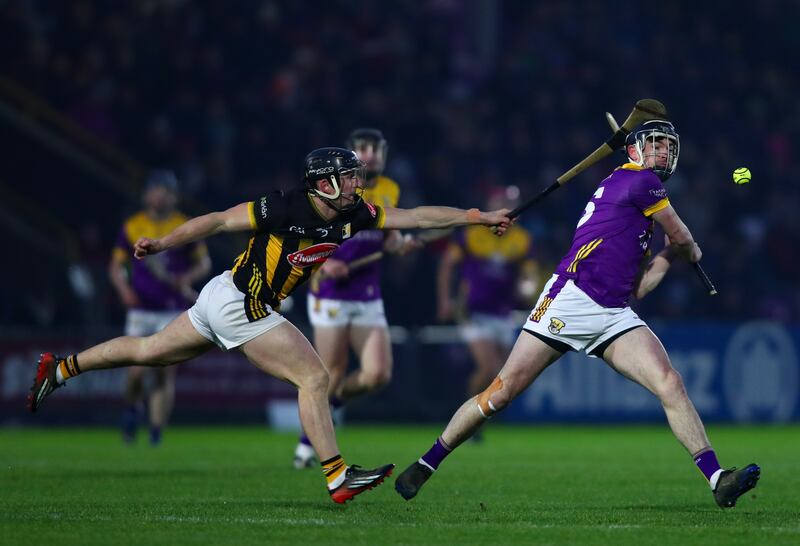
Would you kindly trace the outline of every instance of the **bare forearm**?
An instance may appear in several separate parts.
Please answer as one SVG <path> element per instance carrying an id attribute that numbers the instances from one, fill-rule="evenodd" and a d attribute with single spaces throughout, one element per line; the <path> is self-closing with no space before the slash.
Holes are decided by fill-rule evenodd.
<path id="1" fill-rule="evenodd" d="M 484 214 L 476 209 L 465 210 L 450 207 L 430 206 L 422 206 L 410 210 L 409 212 L 413 213 L 417 223 L 416 227 L 423 229 L 442 228 L 448 228 L 462 225 L 488 223 L 483 221 Z"/>
<path id="2" fill-rule="evenodd" d="M 635 297 L 640 300 L 657 287 L 663 279 L 669 269 L 674 258 L 674 254 L 669 250 L 663 250 L 652 259 L 646 267 L 640 279 L 635 292 Z"/>
<path id="3" fill-rule="evenodd" d="M 109 267 L 109 279 L 119 295 L 122 296 L 126 292 L 132 290 L 126 276 L 123 265 L 118 263 L 112 262 Z"/>

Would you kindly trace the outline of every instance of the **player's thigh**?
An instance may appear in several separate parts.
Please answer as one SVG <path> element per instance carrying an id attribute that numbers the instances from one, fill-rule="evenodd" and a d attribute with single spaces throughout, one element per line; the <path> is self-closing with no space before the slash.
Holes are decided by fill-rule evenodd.
<path id="1" fill-rule="evenodd" d="M 142 340 L 142 358 L 149 362 L 155 362 L 167 365 L 188 360 L 206 352 L 215 345 L 199 333 L 189 319 L 187 312 L 183 312 L 173 320 L 162 330 Z"/>
<path id="2" fill-rule="evenodd" d="M 328 373 L 319 356 L 305 336 L 291 322 L 285 321 L 240 346 L 239 349 L 256 367 L 269 374 L 298 386 L 308 385 L 312 382 L 320 382 L 327 386 L 328 378 Z"/>
<path id="3" fill-rule="evenodd" d="M 563 354 L 529 333 L 523 331 L 519 335 L 510 354 L 498 375 L 503 383 L 503 390 L 512 399 L 528 387 L 538 376 L 545 369 Z"/>
<path id="4" fill-rule="evenodd" d="M 383 325 L 373 327 L 353 325 L 350 329 L 350 341 L 354 350 L 359 357 L 361 369 L 379 376 L 390 376 L 393 363 L 391 348 L 391 342 L 388 327 Z"/>
<path id="5" fill-rule="evenodd" d="M 657 336 L 646 326 L 641 326 L 627 332 L 612 342 L 603 354 L 603 359 L 615 370 L 624 376 L 640 384 L 652 392 L 657 392 L 659 386 L 670 373 L 674 371 L 664 348 Z"/>
<path id="6" fill-rule="evenodd" d="M 348 326 L 315 326 L 313 334 L 314 338 L 314 346 L 323 363 L 332 375 L 340 376 L 345 373 L 347 366 L 349 345 Z"/>
<path id="7" fill-rule="evenodd" d="M 478 369 L 483 372 L 490 373 L 497 373 L 503 364 L 503 349 L 496 341 L 490 338 L 479 338 L 471 340 L 468 344 L 471 353 Z"/>

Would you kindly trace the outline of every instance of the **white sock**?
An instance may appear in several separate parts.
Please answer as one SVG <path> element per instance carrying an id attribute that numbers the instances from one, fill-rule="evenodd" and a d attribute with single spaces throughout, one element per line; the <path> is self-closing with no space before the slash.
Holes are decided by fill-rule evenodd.
<path id="1" fill-rule="evenodd" d="M 710 486 L 713 492 L 715 490 L 720 476 L 723 471 L 724 470 L 720 468 L 712 475 L 709 481 Z"/>
<path id="2" fill-rule="evenodd" d="M 62 373 L 60 364 L 56 366 L 56 381 L 58 385 L 65 383 L 66 379 L 64 378 Z"/>
<path id="3" fill-rule="evenodd" d="M 421 458 L 418 461 L 420 464 L 428 468 L 433 472 L 437 469 L 434 468 L 429 464 Z"/>
<path id="4" fill-rule="evenodd" d="M 342 484 L 346 477 L 348 466 L 345 466 L 344 471 L 333 481 L 328 484 L 328 489 L 332 491 L 338 487 Z"/>

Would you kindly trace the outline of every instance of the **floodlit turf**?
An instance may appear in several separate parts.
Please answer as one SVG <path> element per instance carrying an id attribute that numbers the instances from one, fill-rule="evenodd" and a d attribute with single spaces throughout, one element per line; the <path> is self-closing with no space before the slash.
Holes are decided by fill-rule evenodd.
<path id="1" fill-rule="evenodd" d="M 800 544 L 800 427 L 735 428 L 711 427 L 710 433 L 723 465 L 761 464 L 761 484 L 732 510 L 718 509 L 699 472 L 665 427 L 493 427 L 487 428 L 484 444 L 465 444 L 447 460 L 415 500 L 406 503 L 393 490 L 395 476 L 432 444 L 440 429 L 413 427 L 344 427 L 339 437 L 347 462 L 369 466 L 392 462 L 399 466 L 393 478 L 342 507 L 329 501 L 319 469 L 296 471 L 290 467 L 295 436 L 254 428 L 173 428 L 167 431 L 163 447 L 122 447 L 116 431 L 72 429 L 0 430 L 0 544 L 114 545 L 133 544 L 395 544 L 681 544 Z"/>

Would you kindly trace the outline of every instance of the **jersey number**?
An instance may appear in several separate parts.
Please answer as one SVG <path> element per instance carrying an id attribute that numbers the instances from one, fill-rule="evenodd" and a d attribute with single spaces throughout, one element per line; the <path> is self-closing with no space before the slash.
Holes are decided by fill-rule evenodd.
<path id="1" fill-rule="evenodd" d="M 596 206 L 594 201 L 589 201 L 586 206 L 582 215 L 576 227 L 579 228 L 588 221 L 593 214 Z M 604 187 L 599 187 L 595 192 L 592 199 L 598 199 L 602 197 L 604 191 Z"/>

